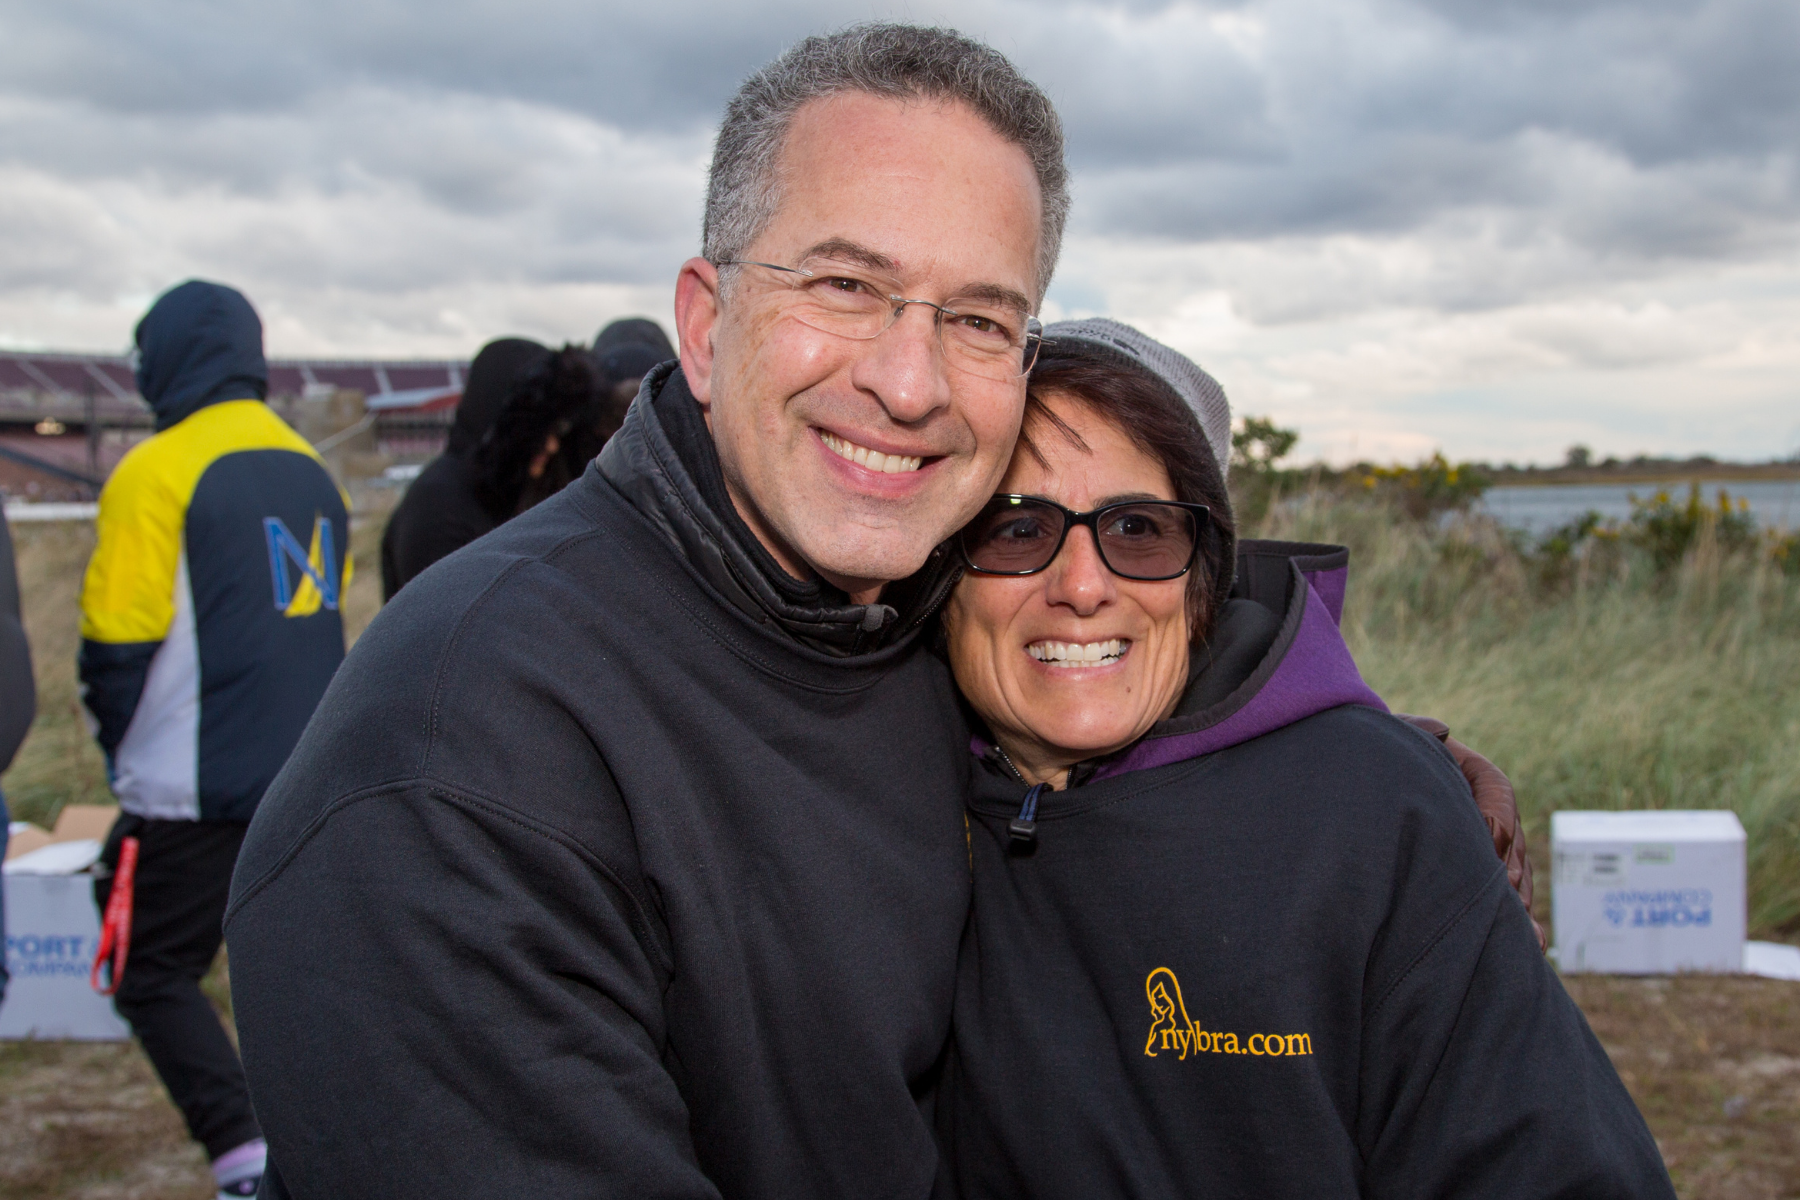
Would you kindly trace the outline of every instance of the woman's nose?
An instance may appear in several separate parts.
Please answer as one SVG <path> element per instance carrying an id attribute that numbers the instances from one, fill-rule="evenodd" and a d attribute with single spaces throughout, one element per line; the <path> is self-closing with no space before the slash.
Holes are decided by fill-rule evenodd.
<path id="1" fill-rule="evenodd" d="M 1100 557 L 1093 531 L 1085 526 L 1071 529 L 1057 560 L 1050 569 L 1046 589 L 1046 601 L 1052 605 L 1066 605 L 1082 616 L 1090 615 L 1115 598 L 1116 590 L 1113 576 Z"/>

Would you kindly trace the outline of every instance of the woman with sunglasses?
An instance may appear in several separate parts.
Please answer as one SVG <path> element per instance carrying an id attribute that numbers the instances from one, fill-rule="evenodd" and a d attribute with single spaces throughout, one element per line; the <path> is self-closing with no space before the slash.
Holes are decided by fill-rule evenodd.
<path id="1" fill-rule="evenodd" d="M 1549 966 L 1457 766 L 1435 739 L 1393 718 L 1361 678 L 1337 631 L 1348 553 L 1339 547 L 1247 542 L 1237 547 L 1224 479 L 1230 422 L 1222 391 L 1192 363 L 1129 327 L 1097 320 L 1050 326 L 1033 379 L 1022 438 L 1000 493 L 957 539 L 967 570 L 943 612 L 944 646 L 982 735 L 968 820 L 975 901 L 959 976 L 954 1044 L 940 1113 L 947 1187 L 966 1197 L 1672 1196 L 1656 1147 L 1613 1068 Z"/>

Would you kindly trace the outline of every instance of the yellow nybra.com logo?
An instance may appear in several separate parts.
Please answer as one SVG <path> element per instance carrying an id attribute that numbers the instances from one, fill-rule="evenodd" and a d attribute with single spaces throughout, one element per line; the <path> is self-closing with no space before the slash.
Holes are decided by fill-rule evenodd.
<path id="1" fill-rule="evenodd" d="M 1156 1057 L 1166 1050 L 1182 1060 L 1201 1053 L 1240 1054 L 1255 1056 L 1310 1056 L 1313 1052 L 1310 1034 L 1253 1033 L 1241 1041 L 1237 1033 L 1202 1030 L 1188 1015 L 1177 977 L 1168 967 L 1158 967 L 1147 975 L 1145 986 L 1151 1014 L 1151 1025 L 1144 1052 L 1147 1056 Z"/>

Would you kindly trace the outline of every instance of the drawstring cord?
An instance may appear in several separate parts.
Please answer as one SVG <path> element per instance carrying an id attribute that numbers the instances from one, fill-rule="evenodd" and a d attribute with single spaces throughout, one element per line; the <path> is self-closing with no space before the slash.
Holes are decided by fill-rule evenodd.
<path id="1" fill-rule="evenodd" d="M 1036 838 L 1036 819 L 1040 795 L 1047 789 L 1048 785 L 1040 783 L 1030 788 L 1025 795 L 1020 812 L 1008 825 L 1013 850 L 1024 850 L 1034 846 Z"/>

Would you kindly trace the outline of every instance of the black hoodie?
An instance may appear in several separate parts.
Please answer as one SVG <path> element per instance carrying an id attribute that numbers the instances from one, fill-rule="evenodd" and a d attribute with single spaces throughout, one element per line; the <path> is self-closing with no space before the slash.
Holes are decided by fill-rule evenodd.
<path id="1" fill-rule="evenodd" d="M 956 951 L 969 900 L 961 800 L 970 765 L 947 671 L 917 647 L 918 628 L 942 592 L 928 587 L 898 605 L 854 605 L 827 587 L 785 578 L 724 498 L 714 447 L 678 368 L 656 370 L 598 464 L 568 488 L 433 567 L 430 586 L 407 587 L 360 638 L 245 839 L 227 919 L 234 1002 L 247 1074 L 271 1155 L 263 1196 L 335 1200 L 347 1197 L 925 1197 L 937 1161 L 924 1103 L 947 1041 Z"/>
<path id="2" fill-rule="evenodd" d="M 1654 1142 L 1606 1056 L 1544 958 L 1460 772 L 1435 739 L 1394 719 L 1363 683 L 1336 629 L 1348 556 L 1341 548 L 1247 542 L 1240 547 L 1239 583 L 1176 714 L 1126 751 L 1088 768 L 1083 785 L 1052 793 L 1027 788 L 992 757 L 977 776 L 970 808 L 974 906 L 957 989 L 953 1078 L 943 1103 L 947 1174 L 965 1197 L 1096 1197 L 1561 1197 L 1584 1200 L 1673 1197 Z"/>

